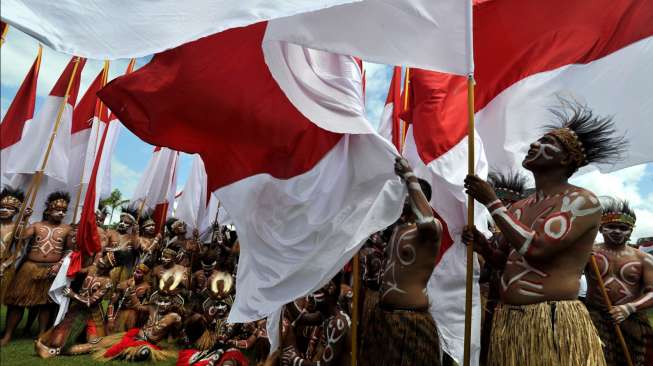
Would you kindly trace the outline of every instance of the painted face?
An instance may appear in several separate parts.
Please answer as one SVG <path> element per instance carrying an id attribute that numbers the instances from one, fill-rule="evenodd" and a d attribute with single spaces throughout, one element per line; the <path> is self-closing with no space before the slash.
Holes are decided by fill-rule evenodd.
<path id="1" fill-rule="evenodd" d="M 0 206 L 0 219 L 11 219 L 17 212 L 17 210 L 15 208 L 11 207 L 6 207 Z"/>
<path id="2" fill-rule="evenodd" d="M 155 225 L 153 224 L 148 224 L 143 227 L 143 232 L 148 235 L 154 235 L 155 233 Z"/>
<path id="3" fill-rule="evenodd" d="M 119 232 L 124 234 L 134 223 L 129 216 L 121 216 L 120 221 L 117 226 L 118 233 Z"/>
<path id="4" fill-rule="evenodd" d="M 606 243 L 614 245 L 622 245 L 626 243 L 629 239 L 632 232 L 632 227 L 624 223 L 615 222 L 602 225 L 600 229 Z"/>
<path id="5" fill-rule="evenodd" d="M 156 302 L 156 303 L 158 311 L 160 314 L 167 313 L 171 307 L 172 304 L 170 300 L 168 299 L 161 299 Z"/>
<path id="6" fill-rule="evenodd" d="M 161 258 L 160 257 L 160 262 L 165 266 L 166 266 L 172 263 L 174 259 L 172 255 L 168 254 L 163 254 Z"/>
<path id="7" fill-rule="evenodd" d="M 531 144 L 527 154 L 522 163 L 523 167 L 530 170 L 548 167 L 555 165 L 565 156 L 566 151 L 557 139 L 550 135 L 545 135 L 532 144 Z"/>
<path id="8" fill-rule="evenodd" d="M 143 279 L 144 275 L 143 271 L 139 268 L 136 268 L 134 272 L 133 276 L 136 281 L 140 281 Z"/>
<path id="9" fill-rule="evenodd" d="M 66 214 L 66 210 L 58 208 L 52 208 L 54 209 L 49 209 L 47 213 L 49 219 L 53 221 L 54 222 L 61 222 L 64 218 Z"/>
<path id="10" fill-rule="evenodd" d="M 179 220 L 172 224 L 172 231 L 177 235 L 185 234 L 186 232 L 186 225 L 183 221 Z"/>
<path id="11" fill-rule="evenodd" d="M 107 215 L 102 211 L 98 211 L 100 210 L 96 211 L 96 222 L 97 226 L 101 226 L 103 225 Z"/>

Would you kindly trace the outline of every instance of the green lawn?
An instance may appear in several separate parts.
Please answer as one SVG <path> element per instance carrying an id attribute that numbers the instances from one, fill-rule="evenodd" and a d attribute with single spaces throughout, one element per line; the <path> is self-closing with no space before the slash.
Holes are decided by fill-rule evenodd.
<path id="1" fill-rule="evenodd" d="M 106 362 L 100 362 L 93 360 L 91 356 L 87 355 L 83 356 L 60 356 L 52 359 L 44 360 L 39 358 L 34 351 L 33 338 L 27 335 L 22 335 L 23 323 L 18 327 L 18 333 L 14 340 L 6 347 L 0 347 L 0 365 L 5 366 L 11 366 L 52 365 L 54 366 L 59 365 L 63 366 L 74 365 L 104 365 L 108 366 L 117 365 L 128 365 L 133 363 L 120 361 Z M 0 329 L 4 330 L 4 325 L 6 308 L 3 305 L 0 310 Z M 165 362 L 156 363 L 163 366 L 175 365 L 177 359 L 172 359 Z M 32 334 L 36 334 L 38 330 L 36 321 L 32 330 Z M 23 320 L 24 324 L 27 315 L 26 313 Z"/>

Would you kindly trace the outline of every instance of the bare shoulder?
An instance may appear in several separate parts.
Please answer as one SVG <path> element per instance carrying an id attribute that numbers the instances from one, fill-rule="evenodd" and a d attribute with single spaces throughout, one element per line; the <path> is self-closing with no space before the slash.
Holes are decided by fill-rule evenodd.
<path id="1" fill-rule="evenodd" d="M 632 249 L 643 263 L 649 266 L 653 266 L 653 255 L 647 253 L 635 248 L 632 248 Z"/>
<path id="2" fill-rule="evenodd" d="M 573 186 L 563 197 L 563 206 L 566 204 L 572 206 L 577 209 L 590 209 L 594 210 L 596 209 L 600 210 L 601 207 L 600 202 L 596 195 L 592 192 L 586 189 L 577 186 Z"/>

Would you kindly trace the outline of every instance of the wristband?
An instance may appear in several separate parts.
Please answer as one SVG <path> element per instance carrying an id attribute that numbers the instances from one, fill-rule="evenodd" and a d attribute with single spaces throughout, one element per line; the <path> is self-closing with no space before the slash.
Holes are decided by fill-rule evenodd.
<path id="1" fill-rule="evenodd" d="M 409 172 L 404 173 L 403 176 L 404 180 L 408 180 L 407 179 L 412 177 L 416 177 L 416 175 L 412 172 L 409 171 Z"/>

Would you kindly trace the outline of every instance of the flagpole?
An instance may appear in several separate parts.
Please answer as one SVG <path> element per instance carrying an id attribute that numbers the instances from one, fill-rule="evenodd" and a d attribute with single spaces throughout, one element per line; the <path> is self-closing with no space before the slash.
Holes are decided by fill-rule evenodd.
<path id="1" fill-rule="evenodd" d="M 608 309 L 608 310 L 612 308 L 612 304 L 610 299 L 608 295 L 599 269 L 594 256 L 593 253 L 590 257 L 590 263 L 594 273 L 599 285 L 604 302 Z M 613 320 L 613 323 L 617 337 L 624 353 L 628 366 L 633 366 L 633 362 L 630 353 L 619 324 Z"/>
<path id="2" fill-rule="evenodd" d="M 80 177 L 77 191 L 76 196 L 76 201 L 74 207 L 73 215 L 71 224 L 75 224 L 77 219 L 77 215 L 84 185 L 83 183 L 88 154 L 85 154 Z M 98 123 L 96 131 L 94 151 L 94 156 L 97 156 L 97 145 L 98 143 L 102 109 L 102 102 L 99 98 L 96 102 L 96 109 L 94 115 L 98 117 Z M 103 74 L 101 84 L 102 86 L 106 85 L 108 77 L 109 65 L 109 61 L 105 59 L 103 69 Z"/>
<path id="3" fill-rule="evenodd" d="M 353 258 L 352 281 L 352 289 L 353 293 L 352 306 L 352 314 L 351 337 L 351 366 L 357 366 L 358 346 L 358 324 L 359 320 L 360 278 L 360 258 L 359 253 L 356 253 Z"/>
<path id="4" fill-rule="evenodd" d="M 410 77 L 410 68 L 406 66 L 404 81 L 404 85 L 403 92 L 404 90 L 403 111 L 407 110 L 409 101 L 409 94 L 408 90 Z M 399 152 L 401 156 L 403 148 L 405 143 L 407 128 L 405 121 L 400 120 L 400 147 Z"/>
<path id="5" fill-rule="evenodd" d="M 472 302 L 473 280 L 473 266 L 474 254 L 472 245 L 467 245 L 466 250 L 466 283 L 465 306 L 464 346 L 464 366 L 470 366 L 471 331 L 472 323 Z M 468 118 L 468 174 L 473 175 L 475 171 L 474 124 L 474 81 L 473 74 L 469 74 L 467 82 Z M 468 226 L 473 228 L 474 222 L 474 199 L 468 195 L 467 220 Z"/>
<path id="6" fill-rule="evenodd" d="M 61 103 L 49 141 L 40 169 L 36 171 L 28 190 L 28 195 L 22 205 L 16 222 L 20 222 L 23 220 L 25 209 L 28 207 L 33 207 L 39 188 L 41 180 L 47 165 L 54 141 L 61 123 L 62 116 L 76 75 L 76 71 L 80 62 L 80 57 L 75 57 L 73 69 L 66 90 L 65 94 Z"/>

